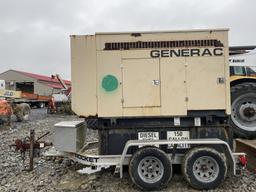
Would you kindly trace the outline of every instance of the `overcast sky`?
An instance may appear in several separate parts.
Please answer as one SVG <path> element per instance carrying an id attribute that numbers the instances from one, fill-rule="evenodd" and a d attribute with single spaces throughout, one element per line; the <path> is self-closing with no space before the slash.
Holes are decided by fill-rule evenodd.
<path id="1" fill-rule="evenodd" d="M 70 54 L 69 35 L 74 34 L 93 34 L 97 32 L 111 31 L 166 30 L 208 28 L 230 28 L 229 37 L 230 45 L 256 45 L 256 0 L 104 0 L 100 1 L 76 0 L 0 0 L 0 72 L 10 69 L 22 70 L 24 71 L 48 75 L 59 73 L 64 78 L 70 79 Z"/>

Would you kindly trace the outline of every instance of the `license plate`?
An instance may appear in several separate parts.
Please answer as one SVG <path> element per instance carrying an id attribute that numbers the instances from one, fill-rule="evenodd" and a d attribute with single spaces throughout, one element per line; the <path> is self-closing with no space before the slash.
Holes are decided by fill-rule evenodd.
<path id="1" fill-rule="evenodd" d="M 167 131 L 167 139 L 170 140 L 186 140 L 190 139 L 190 132 L 188 131 Z M 179 144 L 178 143 L 177 148 L 182 149 L 186 148 L 190 148 L 190 145 L 188 144 Z M 174 145 L 168 145 L 169 150 L 170 149 L 174 147 Z"/>

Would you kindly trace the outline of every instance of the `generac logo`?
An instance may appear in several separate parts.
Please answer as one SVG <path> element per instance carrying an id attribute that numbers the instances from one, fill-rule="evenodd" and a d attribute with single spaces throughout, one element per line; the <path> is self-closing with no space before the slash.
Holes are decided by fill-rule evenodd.
<path id="1" fill-rule="evenodd" d="M 202 56 L 200 57 L 207 56 L 223 56 L 223 48 L 220 47 L 216 48 L 210 48 L 212 49 L 206 48 L 200 48 L 202 49 L 196 48 L 187 49 L 189 48 L 176 49 L 172 49 L 158 50 L 157 49 L 153 50 L 150 51 L 150 55 L 152 58 L 167 57 L 185 57 Z"/>

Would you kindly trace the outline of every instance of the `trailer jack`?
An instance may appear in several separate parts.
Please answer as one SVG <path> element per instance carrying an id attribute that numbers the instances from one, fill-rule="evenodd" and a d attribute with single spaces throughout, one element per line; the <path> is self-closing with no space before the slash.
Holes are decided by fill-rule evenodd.
<path id="1" fill-rule="evenodd" d="M 29 151 L 29 168 L 24 170 L 28 171 L 32 171 L 34 168 L 34 157 L 38 157 L 40 154 L 40 149 L 44 148 L 45 147 L 50 146 L 53 144 L 42 141 L 40 141 L 41 139 L 50 133 L 51 132 L 48 132 L 44 134 L 35 140 L 35 132 L 32 128 L 32 130 L 30 130 L 30 136 L 23 139 L 16 139 L 14 144 L 10 145 L 10 147 L 15 147 L 16 152 L 17 151 L 20 151 L 23 162 L 25 161 L 26 155 L 26 151 Z"/>

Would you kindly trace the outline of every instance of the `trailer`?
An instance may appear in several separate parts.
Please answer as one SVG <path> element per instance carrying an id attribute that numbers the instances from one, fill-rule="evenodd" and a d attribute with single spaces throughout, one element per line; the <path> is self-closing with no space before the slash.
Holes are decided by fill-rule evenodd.
<path id="1" fill-rule="evenodd" d="M 123 177 L 123 166 L 128 166 L 130 176 L 135 185 L 144 190 L 157 190 L 166 186 L 172 177 L 174 164 L 181 164 L 183 174 L 188 183 L 196 189 L 210 189 L 218 187 L 223 181 L 228 173 L 236 175 L 239 170 L 238 164 L 245 166 L 245 153 L 233 153 L 233 133 L 229 126 L 230 106 L 229 62 L 228 29 L 211 29 L 209 30 L 172 31 L 143 32 L 99 33 L 92 35 L 71 35 L 72 103 L 72 109 L 77 115 L 84 117 L 85 121 L 77 122 L 60 122 L 55 125 L 54 138 L 54 147 L 48 151 L 45 155 L 64 156 L 89 166 L 83 171 L 87 173 L 101 170 L 110 166 L 115 166 L 115 171 Z M 97 143 L 86 142 L 86 129 L 97 129 L 99 139 Z"/>
<path id="2" fill-rule="evenodd" d="M 7 90 L 3 88 L 4 89 L 0 89 L 0 116 L 3 117 L 7 117 L 7 124 L 10 125 L 11 123 L 11 116 L 13 113 L 16 117 L 17 121 L 21 121 L 28 120 L 30 115 L 31 109 L 31 107 L 37 107 L 42 108 L 49 104 L 49 100 L 52 98 L 48 96 L 42 96 L 37 94 L 33 94 L 19 91 Z"/>
<path id="3" fill-rule="evenodd" d="M 26 103 L 30 105 L 31 107 L 35 107 L 42 108 L 48 105 L 48 104 L 52 97 L 50 96 L 46 96 L 35 94 L 20 91 L 8 90 L 4 89 L 0 89 L 0 98 L 4 99 L 8 99 L 11 100 L 12 103 L 20 104 L 21 103 Z"/>

